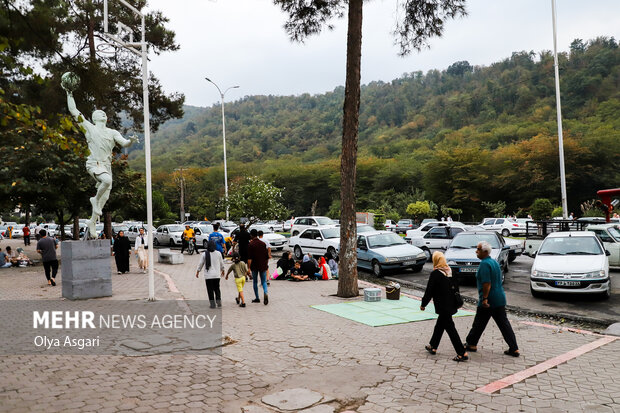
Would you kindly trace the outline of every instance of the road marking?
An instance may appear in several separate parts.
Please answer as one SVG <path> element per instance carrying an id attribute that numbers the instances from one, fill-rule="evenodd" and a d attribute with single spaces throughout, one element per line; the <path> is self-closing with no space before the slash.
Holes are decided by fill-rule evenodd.
<path id="1" fill-rule="evenodd" d="M 154 271 L 161 275 L 166 281 L 167 284 L 170 291 L 174 293 L 180 293 L 174 282 L 170 276 L 167 273 L 157 270 L 154 269 Z"/>
<path id="2" fill-rule="evenodd" d="M 604 337 L 563 354 L 543 362 L 517 373 L 508 376 L 504 378 L 488 384 L 475 390 L 476 392 L 490 394 L 494 393 L 506 387 L 513 385 L 526 379 L 546 371 L 586 353 L 610 343 L 618 339 L 618 337 L 604 336 Z"/>

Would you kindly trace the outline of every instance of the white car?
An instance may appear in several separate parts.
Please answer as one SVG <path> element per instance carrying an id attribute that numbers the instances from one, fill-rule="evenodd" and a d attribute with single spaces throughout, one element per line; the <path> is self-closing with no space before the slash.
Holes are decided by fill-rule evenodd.
<path id="1" fill-rule="evenodd" d="M 396 222 L 392 221 L 394 220 L 387 219 L 384 224 L 385 230 L 391 231 L 395 231 L 396 229 Z"/>
<path id="2" fill-rule="evenodd" d="M 304 229 L 313 227 L 324 226 L 336 226 L 335 222 L 329 218 L 324 216 L 308 216 L 306 217 L 299 217 L 295 219 L 292 225 L 291 230 L 291 235 L 294 236 L 299 235 Z"/>
<path id="3" fill-rule="evenodd" d="M 207 248 L 208 240 L 210 234 L 214 232 L 213 225 L 209 224 L 199 224 L 201 225 L 196 225 L 191 228 L 194 230 L 196 241 L 196 245 L 205 249 Z M 217 231 L 225 238 L 223 239 L 229 238 L 230 234 L 221 230 Z"/>
<path id="4" fill-rule="evenodd" d="M 162 245 L 168 245 L 172 246 L 181 245 L 182 241 L 182 234 L 184 230 L 184 227 L 178 224 L 173 224 L 171 225 L 162 225 L 154 232 L 153 237 L 153 242 L 155 246 Z"/>
<path id="5" fill-rule="evenodd" d="M 145 235 L 147 235 L 148 231 L 146 228 L 147 226 L 146 222 L 145 224 L 138 223 L 130 226 L 129 227 L 125 233 L 125 235 L 129 238 L 130 242 L 134 243 L 136 238 L 139 234 L 139 229 L 144 227 L 145 231 Z"/>
<path id="6" fill-rule="evenodd" d="M 459 233 L 465 231 L 465 227 L 455 226 L 441 225 L 439 226 L 435 226 L 425 233 L 421 233 L 420 235 L 416 235 L 405 240 L 410 244 L 422 249 L 426 255 L 428 260 L 430 261 L 433 253 L 437 251 L 442 251 L 446 250 L 454 236 Z"/>
<path id="7" fill-rule="evenodd" d="M 319 226 L 305 229 L 298 236 L 292 236 L 289 240 L 289 245 L 292 249 L 296 260 L 301 260 L 304 254 L 309 253 L 316 256 L 321 256 L 328 252 L 334 257 L 338 255 L 340 240 L 340 228 L 337 227 L 331 226 Z"/>
<path id="8" fill-rule="evenodd" d="M 603 243 L 604 247 L 610 254 L 608 258 L 610 267 L 620 267 L 620 225 L 616 223 L 610 223 L 608 224 L 604 224 L 588 225 L 587 230 L 595 233 Z"/>
<path id="9" fill-rule="evenodd" d="M 288 243 L 288 239 L 282 235 L 274 233 L 269 227 L 265 225 L 253 224 L 247 229 L 250 231 L 255 228 L 258 231 L 263 231 L 264 236 L 262 237 L 270 243 L 272 250 L 283 250 Z M 231 232 L 230 236 L 235 237 L 239 230 L 238 226 Z"/>
<path id="10" fill-rule="evenodd" d="M 526 231 L 526 224 L 511 218 L 485 218 L 481 225 L 479 227 L 484 230 L 491 230 L 495 231 L 499 233 L 505 237 L 513 235 L 525 235 Z"/>
<path id="11" fill-rule="evenodd" d="M 539 249 L 531 269 L 530 280 L 531 293 L 535 298 L 547 293 L 573 293 L 596 294 L 600 295 L 604 298 L 609 298 L 611 294 L 611 283 L 609 275 L 609 251 L 606 251 L 601 241 L 593 231 L 558 232 L 550 233 L 545 239 Z"/>
<path id="12" fill-rule="evenodd" d="M 447 221 L 431 221 L 422 224 L 417 228 L 406 232 L 405 240 L 411 244 L 411 240 L 415 238 L 420 238 L 424 236 L 430 229 L 440 226 L 447 226 L 467 229 L 470 228 L 460 222 L 454 221 L 449 222 Z"/>
<path id="13" fill-rule="evenodd" d="M 282 223 L 282 231 L 285 232 L 290 232 L 292 227 L 293 220 L 287 220 Z"/>

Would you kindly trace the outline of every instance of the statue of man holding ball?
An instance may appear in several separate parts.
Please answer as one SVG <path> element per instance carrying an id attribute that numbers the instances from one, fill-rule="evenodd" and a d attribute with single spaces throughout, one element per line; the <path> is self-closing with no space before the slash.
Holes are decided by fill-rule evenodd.
<path id="1" fill-rule="evenodd" d="M 86 162 L 86 168 L 88 172 L 96 181 L 97 194 L 89 199 L 93 210 L 91 217 L 87 222 L 90 238 L 97 238 L 95 226 L 99 218 L 102 214 L 102 210 L 109 197 L 112 186 L 112 174 L 111 163 L 113 155 L 113 149 L 116 145 L 127 147 L 138 140 L 135 135 L 126 140 L 118 131 L 106 127 L 107 115 L 101 110 L 95 110 L 92 114 L 92 123 L 87 120 L 77 108 L 73 96 L 73 92 L 79 84 L 80 78 L 72 72 L 66 72 L 61 79 L 61 85 L 66 92 L 69 112 L 84 129 L 87 142 L 90 153 Z"/>

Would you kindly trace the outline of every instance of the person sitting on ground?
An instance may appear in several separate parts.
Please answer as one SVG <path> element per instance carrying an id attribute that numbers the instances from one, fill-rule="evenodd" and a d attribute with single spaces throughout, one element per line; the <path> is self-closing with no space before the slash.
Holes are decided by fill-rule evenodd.
<path id="1" fill-rule="evenodd" d="M 18 260 L 18 264 L 20 267 L 24 267 L 29 265 L 33 265 L 31 260 L 30 259 L 24 252 L 22 248 L 17 248 L 17 252 L 18 256 L 17 255 Z"/>
<path id="2" fill-rule="evenodd" d="M 295 261 L 292 259 L 292 255 L 290 251 L 285 251 L 282 257 L 277 262 L 276 267 L 281 269 L 282 273 L 278 277 L 277 279 L 282 280 L 291 277 L 291 271 L 295 265 Z"/>
<path id="3" fill-rule="evenodd" d="M 11 246 L 7 246 L 6 249 L 6 253 L 12 266 L 18 266 L 18 261 L 16 253 L 12 250 Z"/>
<path id="4" fill-rule="evenodd" d="M 332 279 L 331 278 L 331 271 L 324 257 L 321 257 L 319 261 L 319 279 L 326 280 Z"/>
<path id="5" fill-rule="evenodd" d="M 311 257 L 311 253 L 304 256 L 301 266 L 303 273 L 311 279 L 317 280 L 319 276 L 318 272 L 319 270 L 318 265 L 315 264 L 315 260 Z"/>
<path id="6" fill-rule="evenodd" d="M 303 271 L 301 267 L 301 263 L 300 261 L 296 261 L 293 268 L 291 270 L 291 279 L 295 281 L 305 281 L 309 279 L 309 277 L 303 273 Z"/>
<path id="7" fill-rule="evenodd" d="M 338 279 L 338 264 L 336 260 L 329 251 L 325 255 L 326 260 L 331 272 L 333 280 L 334 279 Z"/>
<path id="8" fill-rule="evenodd" d="M 12 266 L 9 256 L 3 251 L 0 248 L 0 268 L 8 268 Z"/>

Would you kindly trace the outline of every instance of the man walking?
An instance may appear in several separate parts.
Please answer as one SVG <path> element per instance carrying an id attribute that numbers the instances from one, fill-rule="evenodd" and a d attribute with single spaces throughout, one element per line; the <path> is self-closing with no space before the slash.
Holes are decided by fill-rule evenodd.
<path id="1" fill-rule="evenodd" d="M 215 223 L 214 225 L 213 223 L 214 232 L 210 234 L 208 240 L 210 241 L 214 241 L 216 246 L 217 251 L 219 251 L 224 259 L 226 251 L 226 243 L 224 237 L 219 231 L 220 225 L 219 223 Z"/>
<path id="2" fill-rule="evenodd" d="M 40 232 L 42 228 L 39 222 L 37 222 L 37 223 L 34 230 L 35 236 L 36 241 L 39 241 L 41 237 L 40 234 Z"/>
<path id="3" fill-rule="evenodd" d="M 520 354 L 515 335 L 508 319 L 507 319 L 505 307 L 506 303 L 506 297 L 502 285 L 502 276 L 500 266 L 494 259 L 490 257 L 491 250 L 491 246 L 488 242 L 484 241 L 477 244 L 476 255 L 481 261 L 476 276 L 477 285 L 479 294 L 479 302 L 471 329 L 466 339 L 465 347 L 466 351 L 476 352 L 478 342 L 488 323 L 492 316 L 509 348 L 503 353 L 518 358 Z"/>
<path id="4" fill-rule="evenodd" d="M 48 285 L 54 286 L 56 285 L 55 280 L 58 270 L 58 262 L 56 253 L 57 245 L 54 240 L 48 237 L 46 230 L 42 229 L 40 232 L 41 239 L 37 243 L 36 249 L 41 255 L 46 277 L 48 281 Z"/>
<path id="5" fill-rule="evenodd" d="M 248 259 L 248 249 L 250 241 L 250 235 L 247 230 L 244 223 L 239 225 L 239 230 L 234 239 L 234 243 L 239 245 L 238 251 L 240 256 L 241 261 L 245 262 L 247 265 Z"/>
<path id="6" fill-rule="evenodd" d="M 248 247 L 248 265 L 252 272 L 254 294 L 255 292 L 255 298 L 251 303 L 260 303 L 260 300 L 258 290 L 258 276 L 260 275 L 261 282 L 264 293 L 264 305 L 268 305 L 267 269 L 268 271 L 268 253 L 266 245 L 258 238 L 256 229 L 252 229 L 250 232 L 251 240 Z"/>

